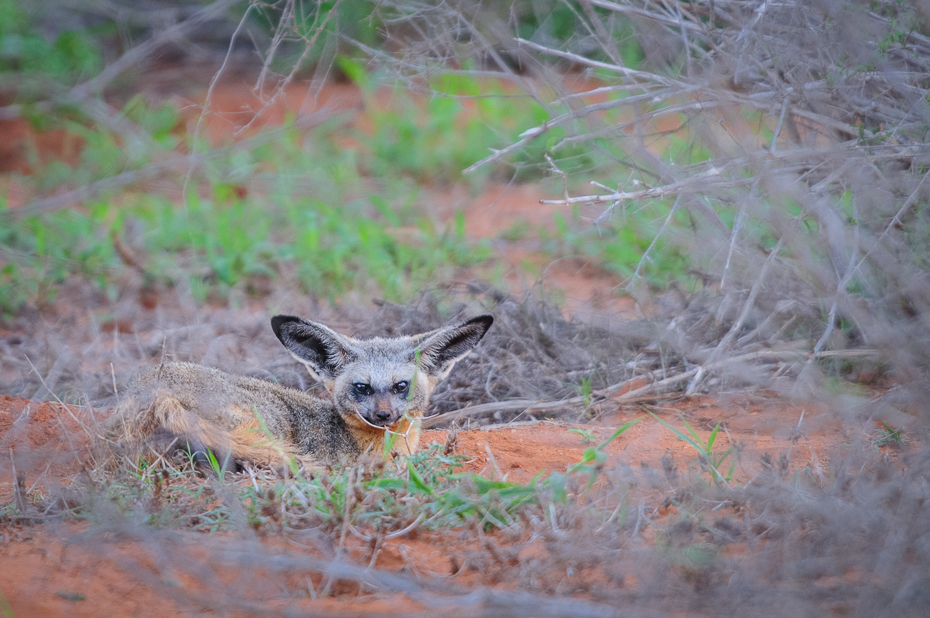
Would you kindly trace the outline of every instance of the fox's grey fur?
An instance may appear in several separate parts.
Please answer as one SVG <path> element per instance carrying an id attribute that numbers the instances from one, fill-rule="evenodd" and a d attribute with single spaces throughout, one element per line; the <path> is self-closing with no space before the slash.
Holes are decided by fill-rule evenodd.
<path id="1" fill-rule="evenodd" d="M 189 363 L 166 363 L 143 374 L 130 389 L 108 426 L 108 437 L 120 444 L 142 446 L 159 437 L 196 453 L 214 452 L 217 459 L 279 465 L 290 455 L 311 466 L 350 462 L 369 449 L 381 454 L 388 433 L 396 433 L 394 451 L 408 455 L 417 451 L 421 434 L 417 421 L 425 413 L 432 390 L 480 340 L 493 322 L 493 317 L 484 315 L 414 336 L 360 340 L 344 336 L 317 322 L 289 316 L 275 316 L 271 325 L 280 342 L 332 393 L 332 401 L 260 379 L 229 374 L 213 368 Z"/>

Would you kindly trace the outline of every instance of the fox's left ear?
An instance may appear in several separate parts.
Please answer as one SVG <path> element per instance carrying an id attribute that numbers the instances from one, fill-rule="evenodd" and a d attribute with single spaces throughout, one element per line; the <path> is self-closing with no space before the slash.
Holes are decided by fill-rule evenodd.
<path id="1" fill-rule="evenodd" d="M 458 324 L 446 326 L 426 335 L 422 342 L 418 346 L 420 357 L 420 364 L 430 377 L 441 380 L 448 376 L 456 361 L 462 358 L 477 345 L 493 323 L 493 317 L 489 315 L 482 315 Z"/>
<path id="2" fill-rule="evenodd" d="M 330 382 L 341 373 L 347 363 L 358 356 L 349 339 L 319 323 L 291 316 L 279 315 L 272 318 L 271 323 L 275 335 L 295 358 L 306 366 L 312 376 L 330 387 Z"/>

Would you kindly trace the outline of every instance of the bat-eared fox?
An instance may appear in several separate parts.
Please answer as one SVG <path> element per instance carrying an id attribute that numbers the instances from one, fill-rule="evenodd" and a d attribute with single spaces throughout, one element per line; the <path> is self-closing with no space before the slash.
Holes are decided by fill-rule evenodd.
<path id="1" fill-rule="evenodd" d="M 338 333 L 320 323 L 281 314 L 270 321 L 274 332 L 283 345 L 332 394 L 331 400 L 257 378 L 233 375 L 216 369 L 192 363 L 165 363 L 141 375 L 121 399 L 108 427 L 107 437 L 121 446 L 157 445 L 186 450 L 202 463 L 214 457 L 217 462 L 239 464 L 245 461 L 280 467 L 290 456 L 310 467 L 351 462 L 370 449 L 375 455 L 383 452 L 386 440 L 393 440 L 393 451 L 404 456 L 417 451 L 420 439 L 419 419 L 425 414 L 431 393 L 439 381 L 448 376 L 454 365 L 480 342 L 494 320 L 487 314 L 417 335 L 389 338 L 355 339 Z"/>

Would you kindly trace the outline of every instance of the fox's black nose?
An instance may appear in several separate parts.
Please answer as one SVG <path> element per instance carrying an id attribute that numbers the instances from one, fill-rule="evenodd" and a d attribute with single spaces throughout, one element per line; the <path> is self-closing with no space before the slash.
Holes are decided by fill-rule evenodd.
<path id="1" fill-rule="evenodd" d="M 391 415 L 389 411 L 385 410 L 377 410 L 374 414 L 376 421 L 387 421 Z"/>

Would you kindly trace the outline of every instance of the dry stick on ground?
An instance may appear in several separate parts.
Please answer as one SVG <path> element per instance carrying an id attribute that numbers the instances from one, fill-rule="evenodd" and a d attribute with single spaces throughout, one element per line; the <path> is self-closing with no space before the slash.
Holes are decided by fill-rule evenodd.
<path id="1" fill-rule="evenodd" d="M 26 515 L 26 506 L 24 496 L 22 495 L 22 491 L 25 484 L 25 477 L 23 471 L 17 471 L 15 461 L 14 452 L 12 447 L 9 448 L 9 453 L 12 469 L 14 497 L 20 515 Z"/>
<path id="2" fill-rule="evenodd" d="M 57 211 L 87 200 L 107 192 L 160 176 L 171 171 L 186 172 L 191 166 L 198 167 L 210 160 L 223 156 L 232 151 L 252 148 L 279 139 L 288 128 L 278 128 L 254 136 L 229 146 L 225 146 L 204 152 L 178 156 L 161 163 L 155 163 L 111 177 L 99 180 L 70 191 L 48 198 L 37 200 L 20 208 L 4 211 L 0 216 L 8 221 Z M 327 107 L 318 111 L 298 118 L 293 127 L 299 130 L 309 129 L 335 117 L 342 112 Z"/>
<path id="3" fill-rule="evenodd" d="M 450 584 L 440 579 L 409 577 L 345 562 L 336 562 L 292 552 L 285 555 L 267 555 L 265 547 L 249 547 L 243 543 L 242 548 L 216 552 L 211 557 L 209 564 L 241 569 L 246 572 L 272 572 L 283 576 L 302 571 L 318 573 L 338 581 L 355 582 L 365 589 L 388 595 L 403 595 L 429 609 L 423 611 L 384 613 L 378 615 L 402 618 L 433 618 L 439 609 L 446 618 L 522 618 L 537 617 L 560 618 L 615 618 L 624 615 L 614 606 L 573 598 L 553 598 L 525 592 L 493 589 L 488 587 L 469 588 Z M 247 599 L 242 589 L 228 590 L 215 580 L 215 572 L 191 569 L 202 563 L 190 561 L 187 553 L 172 557 L 160 552 L 155 560 L 108 549 L 109 543 L 104 542 L 98 552 L 122 567 L 125 572 L 133 574 L 152 590 L 172 598 L 179 604 L 210 609 L 222 614 L 244 612 L 257 615 L 292 615 L 286 608 L 276 612 L 275 606 Z M 331 610 L 311 605 L 313 616 L 324 618 L 368 618 L 370 611 L 353 612 L 344 608 Z M 205 591 L 175 586 L 166 586 L 164 582 L 172 580 L 178 571 L 196 580 L 215 585 L 206 587 Z M 149 546 L 153 547 L 152 538 L 139 538 Z M 153 573 L 152 561 L 160 567 Z M 159 543 L 170 547 L 179 543 Z M 126 536 L 133 534 L 127 527 Z"/>
<path id="4" fill-rule="evenodd" d="M 879 351 L 874 349 L 827 351 L 809 354 L 798 350 L 763 350 L 721 360 L 694 368 L 616 396 L 611 395 L 627 385 L 642 378 L 634 378 L 591 393 L 590 397 L 579 396 L 561 400 L 547 402 L 527 399 L 485 403 L 429 417 L 422 420 L 421 428 L 428 429 L 447 422 L 499 411 L 540 411 L 560 409 L 584 404 L 586 399 L 592 404 L 609 402 L 620 404 L 640 403 L 675 397 L 688 397 L 687 393 L 679 392 L 664 394 L 646 394 L 654 391 L 692 379 L 703 367 L 704 373 L 735 363 L 748 362 L 759 360 L 778 361 L 799 360 L 806 357 L 815 359 L 826 358 L 873 358 L 879 356 Z"/>
<path id="5" fill-rule="evenodd" d="M 771 264 L 777 256 L 784 243 L 784 237 L 782 237 L 767 257 L 756 280 L 753 285 L 740 313 L 737 319 L 709 356 L 706 363 L 698 367 L 696 375 L 686 390 L 687 395 L 693 394 L 708 368 L 714 364 L 742 327 L 750 312 L 761 289 L 769 268 Z"/>
<path id="6" fill-rule="evenodd" d="M 557 599 L 544 597 L 534 594 L 481 587 L 476 589 L 459 587 L 439 579 L 413 578 L 364 567 L 341 561 L 331 561 L 294 553 L 287 555 L 262 555 L 262 548 L 258 547 L 216 552 L 215 561 L 244 567 L 289 573 L 302 569 L 321 573 L 336 580 L 353 581 L 379 591 L 404 595 L 434 610 L 426 613 L 406 615 L 434 615 L 436 610 L 441 608 L 444 616 L 496 616 L 599 617 L 619 616 L 617 608 L 580 599 Z"/>

